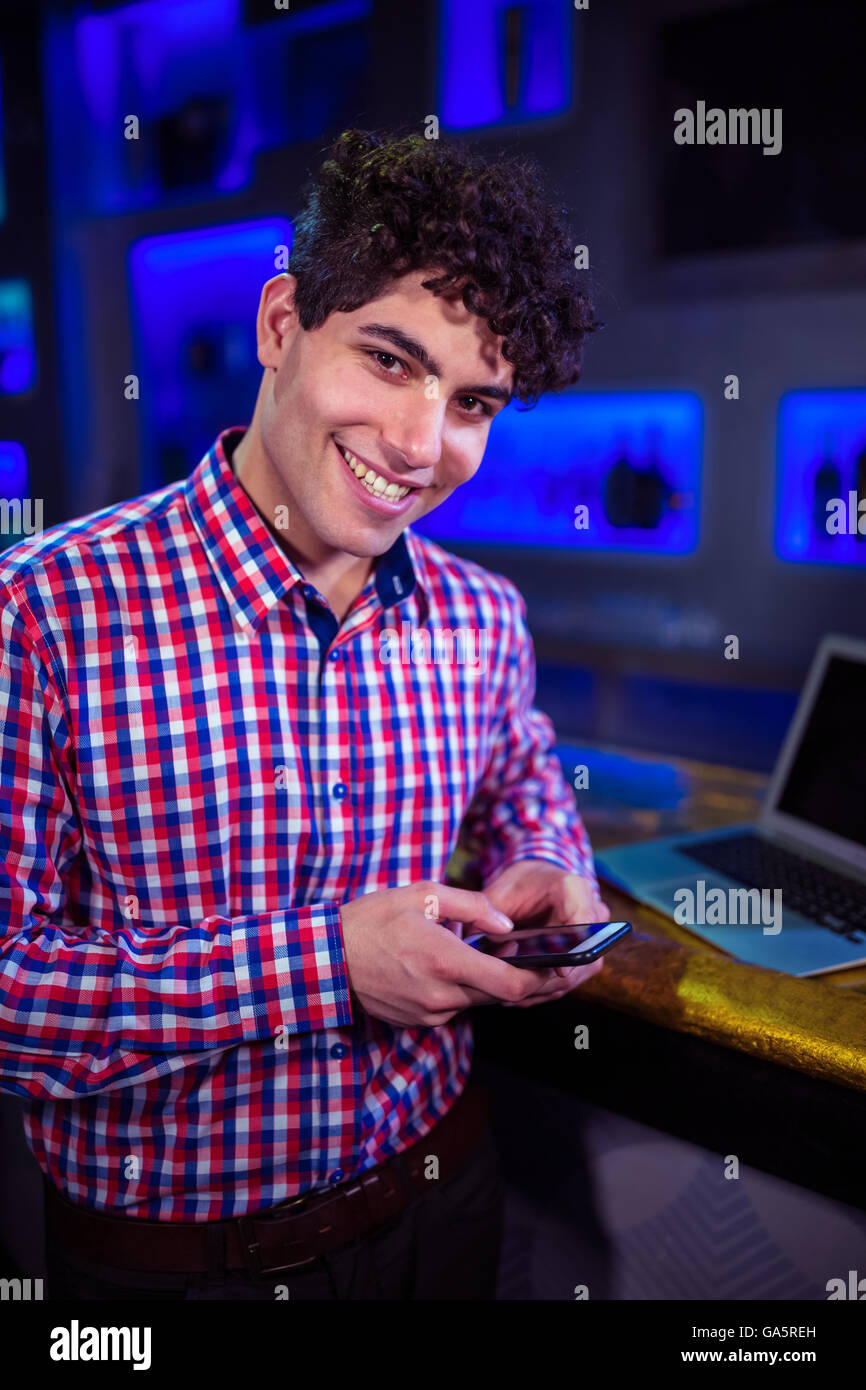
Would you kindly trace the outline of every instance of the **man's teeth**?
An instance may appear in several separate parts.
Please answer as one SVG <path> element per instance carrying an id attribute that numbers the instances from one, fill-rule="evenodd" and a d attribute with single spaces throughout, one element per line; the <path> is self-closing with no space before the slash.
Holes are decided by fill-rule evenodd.
<path id="1" fill-rule="evenodd" d="M 342 455 L 352 470 L 368 491 L 375 495 L 381 496 L 394 501 L 402 499 L 411 489 L 406 486 L 399 486 L 392 482 L 388 482 L 365 464 L 359 462 L 355 456 L 342 446 L 338 446 Z"/>

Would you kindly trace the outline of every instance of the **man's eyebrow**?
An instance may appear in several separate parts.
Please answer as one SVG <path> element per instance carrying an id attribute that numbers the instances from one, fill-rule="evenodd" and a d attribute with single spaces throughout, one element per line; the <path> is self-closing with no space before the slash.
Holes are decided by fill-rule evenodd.
<path id="1" fill-rule="evenodd" d="M 421 343 L 396 326 L 377 323 L 359 325 L 359 332 L 366 336 L 384 339 L 418 362 L 428 373 L 440 378 L 442 374 L 441 367 Z M 495 383 L 479 385 L 468 385 L 460 388 L 460 394 L 483 396 L 508 404 L 511 399 L 511 391 Z"/>
<path id="2" fill-rule="evenodd" d="M 486 396 L 492 399 L 500 401 L 506 406 L 512 398 L 512 394 L 507 388 L 491 383 L 479 385 L 470 385 L 460 388 L 460 394 L 479 396 Z"/>
<path id="3" fill-rule="evenodd" d="M 442 375 L 441 368 L 422 344 L 397 327 L 378 323 L 360 325 L 359 331 L 366 336 L 377 337 L 387 340 L 418 362 L 429 373 L 438 377 Z"/>

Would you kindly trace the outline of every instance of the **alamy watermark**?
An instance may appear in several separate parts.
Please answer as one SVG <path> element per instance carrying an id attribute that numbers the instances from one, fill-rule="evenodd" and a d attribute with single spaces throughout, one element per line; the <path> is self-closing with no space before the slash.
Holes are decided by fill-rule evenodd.
<path id="1" fill-rule="evenodd" d="M 486 671 L 489 648 L 489 630 L 484 628 L 413 627 L 410 623 L 403 621 L 399 631 L 394 628 L 383 628 L 379 633 L 379 659 L 383 664 L 422 665 L 462 665 L 471 670 Z"/>
<path id="2" fill-rule="evenodd" d="M 133 1371 L 150 1370 L 152 1331 L 150 1327 L 81 1326 L 77 1319 L 73 1319 L 68 1327 L 60 1325 L 51 1330 L 50 1358 L 54 1361 L 131 1361 Z"/>
<path id="3" fill-rule="evenodd" d="M 686 887 L 677 889 L 674 894 L 674 921 L 683 926 L 710 925 L 763 925 L 763 935 L 776 935 L 782 930 L 782 893 L 781 889 L 707 888 L 705 880 L 698 880 L 694 888 Z"/>
<path id="4" fill-rule="evenodd" d="M 0 1301 L 40 1301 L 44 1298 L 43 1289 L 43 1279 L 19 1278 L 1 1278 L 0 1283 Z"/>
<path id="5" fill-rule="evenodd" d="M 763 155 L 778 155 L 782 149 L 782 108 L 733 108 L 726 110 L 714 107 L 707 108 L 705 101 L 698 101 L 694 112 L 689 108 L 678 108 L 674 114 L 674 142 L 680 145 L 759 145 L 763 145 Z"/>
<path id="6" fill-rule="evenodd" d="M 43 530 L 43 499 L 0 498 L 0 535 L 32 535 Z"/>
<path id="7" fill-rule="evenodd" d="M 832 498 L 826 501 L 826 530 L 829 535 L 845 534 L 850 535 L 866 536 L 866 497 L 861 497 L 856 490 L 848 490 L 847 501 L 842 498 Z"/>

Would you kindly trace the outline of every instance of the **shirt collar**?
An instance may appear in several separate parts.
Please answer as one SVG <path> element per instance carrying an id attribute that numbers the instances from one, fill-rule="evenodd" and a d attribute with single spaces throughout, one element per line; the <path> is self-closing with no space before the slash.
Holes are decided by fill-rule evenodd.
<path id="1" fill-rule="evenodd" d="M 233 620 L 245 630 L 256 629 L 268 610 L 295 586 L 305 584 L 304 576 L 276 540 L 231 468 L 230 455 L 245 429 L 235 426 L 222 431 L 184 485 L 187 506 L 212 568 L 231 608 Z M 379 559 L 372 579 L 383 608 L 400 603 L 416 590 L 424 614 L 430 609 L 416 570 L 423 558 L 416 539 L 406 530 Z"/>

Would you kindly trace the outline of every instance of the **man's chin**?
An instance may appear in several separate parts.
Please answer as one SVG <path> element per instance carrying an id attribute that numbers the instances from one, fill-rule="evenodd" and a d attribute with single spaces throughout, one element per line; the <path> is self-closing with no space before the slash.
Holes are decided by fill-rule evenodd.
<path id="1" fill-rule="evenodd" d="M 354 540 L 345 547 L 346 552 L 360 558 L 377 558 L 389 551 L 405 527 L 405 522 L 397 526 L 393 526 L 379 533 L 375 537 L 371 536 L 363 540 L 359 538 Z"/>
<path id="2" fill-rule="evenodd" d="M 402 517 L 389 523 L 378 525 L 348 527 L 324 538 L 334 549 L 357 558 L 377 558 L 387 552 L 408 523 L 407 519 Z"/>

